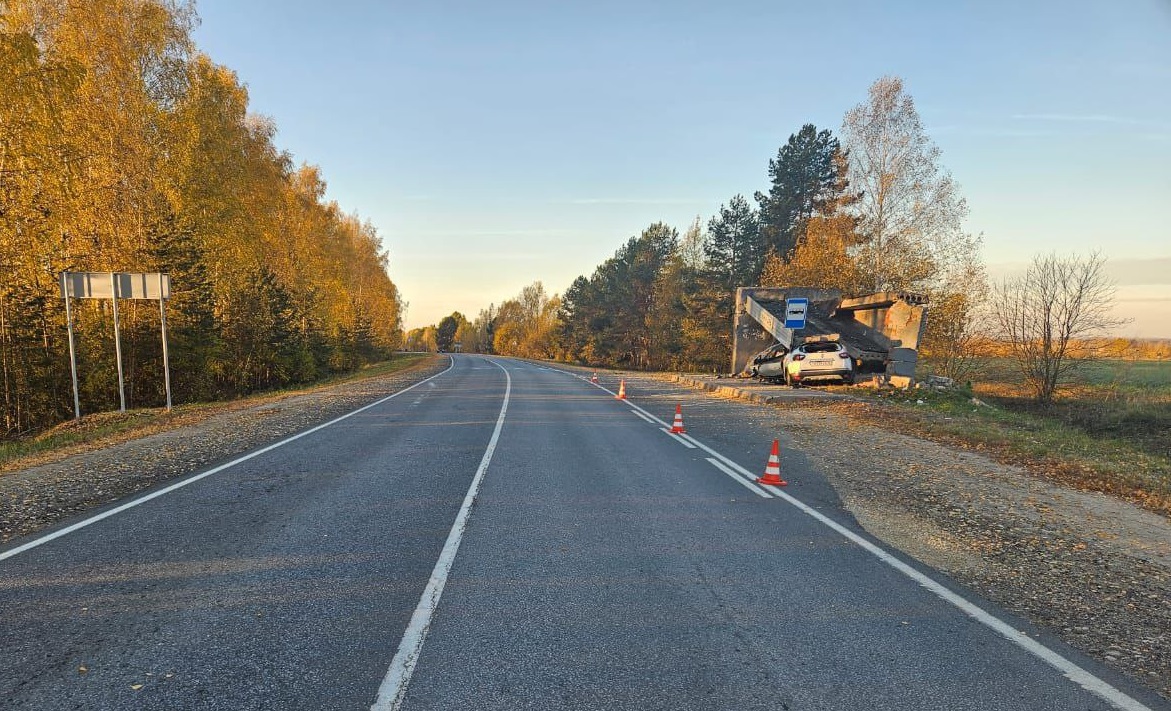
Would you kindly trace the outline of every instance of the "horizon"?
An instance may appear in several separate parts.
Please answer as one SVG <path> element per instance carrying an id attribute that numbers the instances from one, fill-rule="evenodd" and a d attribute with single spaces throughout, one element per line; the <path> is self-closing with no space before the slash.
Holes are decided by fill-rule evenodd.
<path id="1" fill-rule="evenodd" d="M 867 86 L 882 74 L 900 75 L 970 207 L 965 229 L 985 237 L 984 258 L 989 267 L 1026 261 L 1036 253 L 1103 251 L 1108 260 L 1148 279 L 1119 289 L 1117 308 L 1133 322 L 1121 335 L 1171 337 L 1171 270 L 1142 270 L 1145 261 L 1171 259 L 1171 233 L 1158 209 L 1170 190 L 1171 96 L 1148 88 L 1171 77 L 1171 6 L 1152 0 L 1121 7 L 1045 2 L 1028 6 L 926 7 L 903 2 L 881 8 L 859 3 L 839 12 L 738 2 L 720 9 L 686 3 L 661 13 L 646 5 L 604 2 L 587 8 L 548 8 L 536 3 L 508 2 L 487 8 L 457 2 L 408 7 L 344 1 L 323 14 L 315 3 L 201 1 L 195 38 L 201 50 L 236 72 L 249 89 L 252 111 L 274 118 L 278 144 L 299 160 L 320 166 L 332 201 L 375 225 L 390 256 L 390 274 L 408 305 L 404 327 L 429 325 L 456 310 L 468 316 L 513 297 L 535 280 L 558 294 L 651 223 L 664 221 L 682 232 L 698 215 L 706 222 L 731 196 L 766 189 L 768 159 L 806 122 L 838 133 L 844 112 L 865 99 Z M 807 59 L 824 46 L 818 33 L 775 36 L 776 27 L 815 26 L 832 25 L 837 44 L 827 47 L 818 73 L 806 72 Z"/>

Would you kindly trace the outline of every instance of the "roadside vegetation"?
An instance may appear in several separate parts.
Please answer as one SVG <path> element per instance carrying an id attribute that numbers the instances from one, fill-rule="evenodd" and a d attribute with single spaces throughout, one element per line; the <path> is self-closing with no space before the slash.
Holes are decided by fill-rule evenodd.
<path id="1" fill-rule="evenodd" d="M 983 358 L 981 379 L 951 390 L 916 389 L 907 391 L 854 389 L 850 393 L 887 403 L 891 406 L 861 417 L 889 417 L 893 414 L 902 424 L 930 437 L 965 447 L 985 450 L 1004 461 L 1020 464 L 1043 476 L 1085 490 L 1115 494 L 1171 516 L 1171 360 L 1102 359 L 1081 370 L 1076 380 L 1061 387 L 1052 403 L 1039 402 L 1010 358 Z"/>
<path id="2" fill-rule="evenodd" d="M 472 320 L 455 312 L 436 325 L 407 333 L 406 342 L 420 349 L 448 349 L 458 343 L 462 350 L 630 369 L 725 373 L 730 360 L 733 291 L 747 285 L 829 288 L 856 295 L 885 289 L 926 294 L 930 309 L 920 355 L 920 376 L 940 375 L 955 385 L 947 390 L 918 389 L 906 391 L 854 389 L 850 392 L 891 404 L 874 409 L 855 402 L 858 416 L 900 420 L 905 428 L 962 446 L 990 450 L 1001 458 L 1079 488 L 1116 494 L 1171 514 L 1171 343 L 1105 338 L 1124 323 L 1112 316 L 1114 285 L 1105 275 L 1103 255 L 1036 254 L 1025 272 L 989 285 L 980 253 L 980 238 L 962 231 L 967 205 L 927 135 L 901 79 L 883 76 L 871 86 L 867 99 L 845 114 L 839 138 L 810 124 L 800 128 L 767 164 L 768 186 L 750 199 L 734 195 L 705 225 L 698 219 L 681 234 L 672 226 L 656 222 L 628 241 L 590 275 L 580 277 L 561 295 L 549 295 L 539 281 L 499 306 L 491 305 Z"/>
<path id="3" fill-rule="evenodd" d="M 729 364 L 733 291 L 744 285 L 827 287 L 852 295 L 888 289 L 926 294 L 930 308 L 918 375 L 938 374 L 954 384 L 949 390 L 850 390 L 891 405 L 875 409 L 854 403 L 859 416 L 900 420 L 904 428 L 962 446 L 990 450 L 1002 459 L 1079 488 L 1116 494 L 1171 514 L 1171 344 L 1105 338 L 1124 323 L 1111 315 L 1115 287 L 1105 275 L 1103 255 L 1036 254 L 1025 272 L 989 285 L 979 251 L 980 239 L 961 229 L 968 209 L 956 183 L 940 163 L 940 153 L 925 134 L 911 98 L 898 78 L 884 77 L 873 83 L 867 99 L 846 113 L 839 138 L 812 125 L 802 126 L 767 164 L 768 188 L 754 194 L 755 204 L 737 194 L 705 225 L 697 219 L 681 236 L 675 228 L 658 222 L 632 238 L 590 275 L 578 278 L 563 295 L 548 295 L 539 281 L 505 304 L 488 306 L 473 321 L 456 312 L 435 326 L 407 333 L 406 341 L 419 347 L 485 352 L 630 369 L 724 372 Z"/>
<path id="4" fill-rule="evenodd" d="M 762 156 L 761 190 L 730 197 L 706 223 L 700 218 L 682 229 L 657 221 L 630 238 L 592 272 L 578 277 L 563 294 L 550 294 L 536 281 L 515 298 L 484 308 L 474 319 L 455 312 L 438 324 L 410 331 L 404 338 L 408 348 L 444 349 L 457 342 L 462 350 L 647 370 L 725 372 L 730 363 L 734 289 L 747 285 L 831 288 L 854 294 L 890 290 L 923 292 L 938 306 L 929 322 L 928 342 L 943 352 L 969 333 L 977 303 L 986 289 L 979 238 L 962 229 L 968 208 L 957 183 L 942 164 L 940 152 L 927 135 L 911 97 L 900 78 L 888 76 L 874 82 L 864 100 L 845 114 L 839 135 L 810 123 L 799 127 L 772 157 Z"/>
<path id="5" fill-rule="evenodd" d="M 170 412 L 159 407 L 100 413 L 85 416 L 79 420 L 69 420 L 32 436 L 0 440 L 0 472 L 33 465 L 46 458 L 56 458 L 81 451 L 103 447 L 163 430 L 195 423 L 205 417 L 227 410 L 250 406 L 347 382 L 379 377 L 406 370 L 431 361 L 432 355 L 425 353 L 400 353 L 386 360 L 361 367 L 353 371 L 324 378 L 310 387 L 281 389 L 254 394 L 229 401 L 197 403 L 176 406 Z"/>
<path id="6" fill-rule="evenodd" d="M 386 358 L 400 343 L 402 302 L 386 271 L 388 258 L 372 225 L 325 199 L 326 184 L 317 167 L 301 164 L 275 146 L 273 121 L 250 112 L 248 92 L 235 73 L 198 50 L 191 37 L 198 18 L 191 0 L 107 0 L 81 3 L 56 0 L 9 0 L 0 4 L 0 302 L 0 440 L 33 434 L 73 416 L 65 310 L 58 277 L 62 271 L 169 272 L 173 290 L 167 308 L 174 401 L 191 403 L 304 384 Z M 83 414 L 115 409 L 118 402 L 111 307 L 107 300 L 78 299 L 73 305 Z M 132 408 L 164 403 L 158 303 L 125 301 L 119 305 L 127 394 Z"/>

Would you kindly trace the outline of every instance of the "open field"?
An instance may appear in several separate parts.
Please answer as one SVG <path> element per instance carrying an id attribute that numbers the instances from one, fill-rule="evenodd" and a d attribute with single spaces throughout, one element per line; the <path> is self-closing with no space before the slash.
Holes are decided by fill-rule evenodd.
<path id="1" fill-rule="evenodd" d="M 1072 387 L 1093 386 L 1105 386 L 1135 389 L 1144 388 L 1162 389 L 1171 392 L 1171 360 L 1148 360 L 1104 359 L 1086 362 L 1075 376 Z M 978 374 L 973 381 L 987 384 L 995 382 L 1015 386 L 1023 386 L 1023 379 L 1015 363 L 1010 358 L 985 358 L 979 364 Z"/>
<path id="2" fill-rule="evenodd" d="M 880 393 L 870 395 L 894 403 L 899 417 L 929 435 L 964 446 L 997 451 L 1001 458 L 1021 464 L 1045 476 L 1083 489 L 1114 493 L 1165 513 L 1171 513 L 1171 361 L 1098 361 L 1087 366 L 1072 385 L 1062 390 L 1057 401 L 1046 408 L 1035 403 L 1008 359 L 991 359 L 971 390 L 940 392 L 917 390 L 904 393 Z"/>

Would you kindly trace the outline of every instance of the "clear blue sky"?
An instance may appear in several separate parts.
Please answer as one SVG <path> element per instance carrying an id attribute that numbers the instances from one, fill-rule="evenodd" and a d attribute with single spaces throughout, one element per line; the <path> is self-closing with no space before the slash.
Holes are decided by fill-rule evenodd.
<path id="1" fill-rule="evenodd" d="M 323 169 L 331 199 L 373 221 L 391 255 L 391 275 L 409 303 L 408 326 L 426 325 L 457 309 L 472 318 L 485 305 L 511 297 L 535 279 L 557 292 L 607 258 L 629 237 L 659 219 L 683 229 L 698 215 L 707 220 L 731 196 L 766 188 L 768 159 L 806 121 L 838 132 L 844 112 L 865 98 L 868 86 L 883 73 L 901 76 L 971 208 L 967 229 L 985 235 L 985 257 L 997 274 L 1041 251 L 1105 251 L 1120 278 L 1120 310 L 1135 319 L 1130 334 L 1171 336 L 1171 0 L 931 2 L 632 2 L 439 1 L 198 0 L 197 44 L 216 61 L 235 70 L 249 89 L 253 110 L 276 120 L 278 146 Z M 1150 269 L 1152 258 L 1165 260 L 1166 269 Z"/>

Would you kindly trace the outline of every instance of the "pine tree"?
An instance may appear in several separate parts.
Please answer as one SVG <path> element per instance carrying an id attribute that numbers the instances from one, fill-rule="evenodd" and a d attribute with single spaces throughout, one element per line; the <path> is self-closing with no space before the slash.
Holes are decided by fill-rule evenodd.
<path id="1" fill-rule="evenodd" d="M 827 204 L 833 201 L 839 186 L 839 176 L 834 157 L 840 152 L 839 141 L 827 130 L 818 131 L 814 124 L 805 124 L 798 133 L 791 135 L 786 144 L 779 149 L 776 159 L 770 159 L 768 172 L 772 183 L 767 194 L 758 192 L 754 195 L 760 207 L 760 223 L 765 252 L 771 251 L 786 260 L 804 230 L 805 221 L 822 212 Z"/>
<path id="2" fill-rule="evenodd" d="M 742 195 L 735 195 L 709 222 L 707 239 L 703 245 L 707 270 L 725 290 L 730 291 L 739 286 L 754 285 L 760 272 L 765 255 L 760 236 L 758 215 Z"/>

